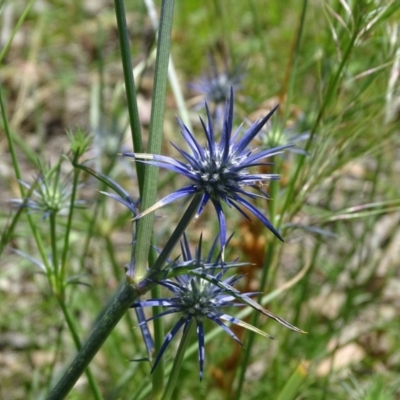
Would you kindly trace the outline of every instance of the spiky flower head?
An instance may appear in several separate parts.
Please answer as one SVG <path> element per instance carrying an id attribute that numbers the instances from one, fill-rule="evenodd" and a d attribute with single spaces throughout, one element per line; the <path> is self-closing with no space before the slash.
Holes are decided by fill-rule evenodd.
<path id="1" fill-rule="evenodd" d="M 261 120 L 257 121 L 240 137 L 241 126 L 232 135 L 234 94 L 231 87 L 231 94 L 226 103 L 223 127 L 219 141 L 216 140 L 212 119 L 206 104 L 208 120 L 207 124 L 200 118 L 207 142 L 205 147 L 201 146 L 186 126 L 180 120 L 181 133 L 190 149 L 189 153 L 173 145 L 178 152 L 184 157 L 185 163 L 167 156 L 137 153 L 124 153 L 125 156 L 129 156 L 140 162 L 168 169 L 185 176 L 190 179 L 191 184 L 183 187 L 168 195 L 135 217 L 138 219 L 151 212 L 183 197 L 201 193 L 202 197 L 197 216 L 201 214 L 206 204 L 211 201 L 216 211 L 220 228 L 220 238 L 222 249 L 226 241 L 226 225 L 222 202 L 238 210 L 245 218 L 250 219 L 241 207 L 245 208 L 255 215 L 270 230 L 281 240 L 283 240 L 280 235 L 263 213 L 250 203 L 245 197 L 252 199 L 260 198 L 265 199 L 269 198 L 260 183 L 279 179 L 279 175 L 266 173 L 251 173 L 248 168 L 271 164 L 260 161 L 278 154 L 292 145 L 286 145 L 259 151 L 248 147 L 253 138 L 257 135 L 276 110 L 277 106 Z M 258 193 L 247 191 L 246 186 L 255 189 Z"/>
<path id="2" fill-rule="evenodd" d="M 293 133 L 291 129 L 277 129 L 269 130 L 264 132 L 260 137 L 262 144 L 266 145 L 271 146 L 283 145 L 289 143 L 294 146 L 287 150 L 292 153 L 299 154 L 307 156 L 309 154 L 305 150 L 297 146 L 302 142 L 306 142 L 310 137 L 310 133 L 306 132 L 301 134 Z"/>
<path id="3" fill-rule="evenodd" d="M 301 144 L 308 141 L 311 135 L 309 131 L 298 133 L 298 130 L 301 129 L 297 120 L 296 123 L 292 123 L 287 127 L 275 126 L 271 126 L 271 123 L 267 123 L 260 132 L 258 136 L 259 141 L 261 146 L 274 147 L 290 144 L 294 147 L 289 148 L 287 152 L 304 155 L 309 155 L 301 146 Z M 249 126 L 251 126 L 251 122 L 247 121 Z"/>
<path id="4" fill-rule="evenodd" d="M 242 345 L 241 341 L 223 321 L 246 328 L 268 338 L 273 338 L 263 331 L 233 316 L 226 314 L 224 308 L 235 306 L 249 306 L 289 328 L 298 332 L 302 331 L 262 307 L 249 297 L 257 293 L 241 293 L 233 287 L 243 276 L 238 275 L 222 278 L 229 268 L 238 266 L 237 262 L 227 263 L 221 261 L 221 251 L 214 262 L 211 261 L 215 246 L 216 240 L 206 259 L 201 259 L 201 237 L 195 254 L 193 258 L 185 235 L 181 247 L 183 261 L 171 264 L 168 270 L 162 271 L 166 275 L 173 275 L 183 269 L 191 271 L 187 274 L 176 275 L 172 278 L 153 280 L 171 292 L 173 296 L 169 298 L 152 299 L 135 302 L 132 307 L 137 308 L 151 306 L 161 306 L 167 309 L 142 323 L 171 314 L 176 314 L 180 317 L 171 330 L 166 336 L 153 364 L 152 371 L 153 371 L 170 343 L 183 326 L 184 332 L 192 321 L 197 325 L 198 355 L 200 379 L 202 379 L 205 354 L 204 327 L 203 322 L 208 319 L 220 327 L 237 342 Z"/>
<path id="5" fill-rule="evenodd" d="M 242 82 L 244 76 L 243 67 L 242 65 L 231 68 L 228 65 L 228 61 L 223 56 L 223 67 L 219 68 L 212 52 L 209 54 L 210 68 L 206 73 L 196 81 L 188 85 L 193 91 L 198 93 L 199 95 L 190 100 L 195 106 L 196 111 L 203 108 L 205 103 L 209 106 L 210 112 L 216 127 L 220 128 L 223 126 L 224 112 L 224 103 L 230 94 L 231 88 L 236 92 L 241 88 Z"/>
<path id="6" fill-rule="evenodd" d="M 61 162 L 55 168 L 42 167 L 42 172 L 31 185 L 21 180 L 20 184 L 28 190 L 27 198 L 23 199 L 13 199 L 9 202 L 19 207 L 29 208 L 32 211 L 38 211 L 43 213 L 43 219 L 47 218 L 50 214 L 66 215 L 70 206 L 71 198 L 73 191 L 73 184 L 69 175 L 63 178 L 61 176 Z M 86 204 L 81 200 L 74 200 L 74 207 L 81 208 Z"/>
<path id="7" fill-rule="evenodd" d="M 215 105 L 223 104 L 230 93 L 231 87 L 236 91 L 240 89 L 244 74 L 242 66 L 230 69 L 226 63 L 223 70 L 218 69 L 215 59 L 211 56 L 210 59 L 210 71 L 203 76 L 196 82 L 190 84 L 191 88 L 202 95 L 202 101 L 204 105 L 204 100 Z"/>

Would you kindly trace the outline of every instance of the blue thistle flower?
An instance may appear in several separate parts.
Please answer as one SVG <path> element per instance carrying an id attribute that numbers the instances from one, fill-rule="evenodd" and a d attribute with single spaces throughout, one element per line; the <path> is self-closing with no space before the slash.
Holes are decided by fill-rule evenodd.
<path id="1" fill-rule="evenodd" d="M 201 100 L 198 105 L 202 105 L 206 102 L 215 106 L 214 115 L 216 121 L 222 122 L 223 116 L 223 105 L 225 101 L 229 96 L 231 88 L 235 91 L 240 89 L 244 74 L 242 65 L 232 69 L 229 68 L 226 61 L 224 63 L 224 68 L 221 72 L 217 67 L 215 57 L 210 53 L 210 71 L 199 79 L 197 82 L 192 83 L 189 85 L 192 89 L 200 94 Z"/>
<path id="2" fill-rule="evenodd" d="M 202 192 L 202 199 L 196 218 L 201 214 L 206 204 L 211 201 L 216 211 L 220 228 L 221 247 L 223 248 L 226 241 L 226 223 L 222 203 L 226 203 L 230 207 L 237 209 L 245 218 L 250 219 L 240 206 L 244 207 L 256 216 L 277 237 L 283 241 L 280 235 L 263 213 L 250 203 L 245 197 L 252 199 L 260 198 L 269 199 L 268 194 L 264 191 L 259 183 L 279 179 L 279 174 L 250 173 L 247 168 L 271 164 L 260 161 L 278 154 L 292 145 L 286 145 L 259 151 L 249 149 L 248 145 L 274 113 L 277 106 L 261 120 L 257 121 L 239 138 L 241 127 L 232 135 L 234 94 L 232 87 L 230 99 L 226 103 L 224 121 L 220 141 L 216 141 L 212 120 L 206 103 L 208 122 L 207 126 L 201 118 L 200 119 L 206 137 L 207 143 L 204 148 L 199 144 L 194 136 L 184 124 L 179 120 L 182 135 L 191 150 L 191 154 L 172 144 L 175 148 L 185 159 L 185 163 L 168 156 L 136 153 L 124 153 L 123 155 L 134 158 L 136 161 L 168 169 L 185 176 L 193 182 L 189 185 L 183 187 L 168 195 L 135 217 L 135 220 L 183 197 Z M 258 194 L 245 190 L 245 186 L 250 186 L 260 192 Z"/>
<path id="3" fill-rule="evenodd" d="M 192 255 L 185 235 L 181 246 L 183 261 L 172 263 L 168 270 L 160 271 L 165 275 L 172 275 L 181 269 L 190 270 L 188 274 L 184 274 L 162 279 L 152 279 L 157 283 L 169 290 L 174 297 L 144 300 L 133 303 L 131 307 L 138 308 L 152 306 L 163 306 L 166 310 L 140 323 L 144 324 L 151 320 L 171 314 L 179 314 L 180 318 L 165 337 L 164 341 L 155 359 L 151 372 L 153 372 L 168 346 L 181 328 L 187 329 L 192 320 L 196 322 L 197 329 L 199 372 L 202 381 L 205 353 L 204 330 L 204 321 L 208 319 L 220 327 L 241 346 L 243 344 L 234 333 L 223 321 L 237 325 L 253 331 L 265 337 L 273 339 L 270 335 L 255 327 L 233 316 L 227 314 L 223 311 L 226 307 L 247 305 L 289 328 L 298 332 L 303 332 L 265 309 L 249 297 L 257 293 L 241 293 L 233 287 L 243 277 L 239 275 L 234 275 L 227 278 L 222 278 L 228 268 L 237 267 L 238 263 L 229 263 L 221 262 L 221 251 L 215 261 L 211 262 L 216 242 L 215 241 L 205 261 L 201 259 L 201 237 L 195 256 Z"/>

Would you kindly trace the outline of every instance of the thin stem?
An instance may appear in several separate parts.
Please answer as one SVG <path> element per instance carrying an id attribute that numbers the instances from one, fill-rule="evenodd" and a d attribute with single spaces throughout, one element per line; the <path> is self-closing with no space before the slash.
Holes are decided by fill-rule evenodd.
<path id="1" fill-rule="evenodd" d="M 106 252 L 108 253 L 109 261 L 110 264 L 112 269 L 114 278 L 120 281 L 123 277 L 124 270 L 121 267 L 121 266 L 117 260 L 116 257 L 115 247 L 113 242 L 112 241 L 110 235 L 111 237 L 112 232 L 108 232 L 104 237 L 105 245 Z"/>
<path id="2" fill-rule="evenodd" d="M 279 199 L 280 181 L 271 181 L 269 187 L 269 193 L 271 197 L 271 201 L 268 201 L 268 203 L 269 217 L 272 224 L 275 225 L 277 217 L 277 209 L 279 202 L 278 197 Z M 273 162 L 275 163 L 276 167 L 276 171 L 281 171 L 282 169 L 282 159 L 280 158 L 275 158 Z M 263 289 L 262 286 L 261 289 Z"/>
<path id="3" fill-rule="evenodd" d="M 239 376 L 237 389 L 235 393 L 235 400 L 239 400 L 241 396 L 246 373 L 250 361 L 251 351 L 254 343 L 255 337 L 255 333 L 251 331 L 247 333 L 248 339 L 245 345 L 245 353 L 241 363 L 241 367 Z M 266 284 L 269 268 L 272 262 L 274 254 L 275 246 L 271 246 L 267 254 L 266 260 L 264 264 L 263 272 L 261 278 L 260 287 L 262 291 Z M 260 313 L 254 313 L 251 320 L 250 325 L 257 326 L 259 321 Z M 257 300 L 258 303 L 262 298 L 262 294 L 259 294 Z"/>
<path id="4" fill-rule="evenodd" d="M 9 126 L 5 106 L 3 100 L 3 96 L 1 84 L 0 85 L 0 104 L 3 120 L 4 129 L 7 137 L 8 145 L 14 170 L 16 177 L 20 182 L 21 179 L 21 174 L 14 146 L 14 143 Z M 19 185 L 21 193 L 24 197 L 25 193 L 25 189 L 24 186 L 20 183 Z"/>
<path id="5" fill-rule="evenodd" d="M 17 32 L 18 32 L 22 24 L 26 18 L 34 2 L 34 0 L 30 0 L 20 17 L 11 34 L 8 41 L 4 46 L 0 54 L 0 63 L 2 62 L 4 57 L 7 53 Z"/>
<path id="6" fill-rule="evenodd" d="M 65 325 L 63 323 L 56 327 L 57 333 L 55 341 L 54 351 L 53 355 L 52 360 L 49 366 L 46 379 L 46 396 L 47 396 L 51 388 L 51 382 L 52 378 L 54 375 L 55 368 L 57 363 L 59 359 L 59 355 L 60 355 L 64 346 L 63 340 L 64 336 L 63 334 Z"/>
<path id="7" fill-rule="evenodd" d="M 47 400 L 63 400 L 68 394 L 107 338 L 111 333 L 119 321 L 134 301 L 138 298 L 139 294 L 134 286 L 126 283 L 114 299 L 110 304 L 92 333 L 75 358 L 51 392 Z"/>
<path id="8" fill-rule="evenodd" d="M 15 150 L 13 137 L 10 130 L 5 107 L 3 100 L 2 87 L 0 81 L 0 104 L 1 112 L 3 120 L 3 127 L 6 134 L 8 147 L 11 157 L 15 175 L 19 183 L 20 192 L 22 196 L 25 200 L 27 196 L 24 185 L 21 182 L 21 174 Z M 51 269 L 47 258 L 45 249 L 39 233 L 35 224 L 30 214 L 27 212 L 27 218 L 37 246 L 48 274 L 50 273 Z M 2 237 L 2 244 L 4 244 L 4 241 Z M 8 237 L 10 234 L 8 232 Z"/>
<path id="9" fill-rule="evenodd" d="M 55 278 L 55 282 L 59 283 L 60 281 L 58 259 L 57 245 L 56 226 L 56 213 L 52 211 L 49 218 L 50 228 L 51 245 L 52 257 L 53 270 Z M 61 288 L 57 283 L 57 298 L 60 294 L 61 296 L 60 290 L 62 290 L 62 286 Z"/>
<path id="10" fill-rule="evenodd" d="M 240 399 L 243 387 L 246 372 L 250 359 L 251 352 L 255 338 L 255 333 L 251 331 L 247 333 L 248 337 L 245 348 L 245 352 L 241 363 L 241 367 L 238 380 L 238 386 L 235 395 L 235 399 Z M 265 289 L 276 247 L 274 244 L 268 248 L 264 265 L 262 270 L 262 274 L 259 286 L 261 292 Z M 273 223 L 276 218 L 276 208 L 279 189 L 279 181 L 273 181 L 270 186 L 270 191 L 273 201 L 269 202 L 270 219 Z M 257 328 L 260 314 L 255 312 L 252 317 L 251 324 Z M 262 296 L 261 293 L 258 297 L 257 302 L 261 301 Z M 282 161 L 280 159 L 278 162 L 280 169 Z"/>
<path id="11" fill-rule="evenodd" d="M 38 182 L 34 182 L 30 187 L 28 191 L 26 192 L 24 200 L 12 219 L 11 223 L 6 227 L 5 227 L 1 237 L 0 244 L 0 257 L 6 246 L 11 238 L 18 221 L 23 212 L 26 205 L 32 194 L 36 188 Z"/>
<path id="12" fill-rule="evenodd" d="M 72 221 L 73 213 L 75 208 L 74 205 L 75 201 L 79 175 L 79 170 L 75 168 L 74 171 L 72 190 L 70 201 L 70 204 L 66 229 L 64 239 L 64 243 L 61 258 L 60 281 L 64 283 L 65 275 L 65 270 L 67 258 L 69 247 L 69 243 L 70 233 L 72 226 Z"/>
<path id="13" fill-rule="evenodd" d="M 99 349 L 127 308 L 132 304 L 139 294 L 132 286 L 125 284 L 121 291 L 107 308 L 106 310 L 88 341 L 79 353 L 65 374 L 53 390 L 48 398 L 50 400 L 61 399 L 65 397 L 72 388 L 84 369 L 89 363 Z M 153 265 L 159 269 L 158 266 L 162 267 L 167 260 L 170 253 L 173 249 L 197 211 L 203 195 L 199 194 L 194 197 L 163 250 Z M 152 284 L 143 285 L 140 289 L 142 294 L 156 285 L 153 282 Z M 113 314 L 113 307 L 117 313 L 123 313 L 119 316 Z M 161 387 L 161 379 L 157 383 L 159 391 Z M 131 298 L 127 297 L 129 294 L 129 287 L 132 292 Z M 158 335 L 162 336 L 162 331 L 159 331 Z M 120 305 L 121 301 L 124 304 Z"/>
<path id="14" fill-rule="evenodd" d="M 75 345 L 78 351 L 81 349 L 81 344 L 79 336 L 73 319 L 64 302 L 62 298 L 57 298 L 72 337 Z M 93 374 L 88 366 L 85 370 L 89 385 L 91 389 L 93 395 L 96 400 L 100 400 L 103 398 L 100 391 Z"/>
<path id="15" fill-rule="evenodd" d="M 359 32 L 358 29 L 361 21 L 361 17 L 359 17 L 352 36 L 336 72 L 333 76 L 329 83 L 325 93 L 324 99 L 316 119 L 311 129 L 311 133 L 304 150 L 308 151 L 311 145 L 317 128 L 321 121 L 327 107 L 336 93 L 336 89 L 345 66 L 350 56 Z M 284 204 L 280 216 L 278 227 L 282 224 L 284 215 L 289 205 L 296 196 L 294 194 L 295 187 L 306 160 L 306 155 L 299 158 L 296 170 L 287 191 Z"/>
<path id="16" fill-rule="evenodd" d="M 153 154 L 159 154 L 161 149 L 165 103 L 165 99 L 171 38 L 174 4 L 174 0 L 163 0 L 160 15 L 160 24 L 157 47 L 157 56 L 156 60 L 151 115 L 149 140 L 147 152 Z M 133 255 L 136 263 L 135 277 L 131 276 L 136 282 L 140 282 L 146 275 L 147 260 L 149 255 L 149 249 L 153 228 L 154 215 L 151 213 L 138 221 L 137 226 L 137 240 Z M 141 194 L 142 208 L 146 209 L 155 203 L 156 198 L 158 174 L 158 168 L 154 168 L 150 167 L 145 169 L 145 175 L 143 192 Z"/>
<path id="17" fill-rule="evenodd" d="M 321 242 L 317 242 L 313 250 L 313 253 L 311 257 L 310 267 L 301 284 L 298 289 L 299 293 L 295 298 L 295 309 L 293 321 L 294 324 L 298 324 L 300 319 L 300 313 L 303 305 L 308 299 L 310 287 L 309 288 L 310 280 L 314 268 L 317 264 L 316 260 L 321 246 Z M 287 340 L 283 342 L 284 346 L 286 341 L 287 344 Z"/>
<path id="18" fill-rule="evenodd" d="M 303 361 L 298 365 L 289 378 L 284 386 L 282 390 L 279 394 L 277 400 L 291 400 L 296 398 L 298 394 L 300 388 L 303 383 L 308 375 L 308 364 Z M 328 392 L 328 390 L 325 391 Z"/>
<path id="19" fill-rule="evenodd" d="M 121 56 L 124 74 L 125 87 L 126 91 L 128 110 L 132 136 L 133 147 L 135 152 L 143 152 L 143 149 L 139 116 L 134 78 L 130 52 L 129 38 L 129 34 L 126 21 L 125 9 L 123 0 L 114 0 L 116 17 L 117 21 Z M 143 193 L 144 175 L 144 165 L 136 162 L 136 167 L 139 184 L 139 189 L 141 194 Z"/>
<path id="20" fill-rule="evenodd" d="M 263 26 L 260 20 L 260 15 L 254 0 L 250 0 L 249 3 L 253 20 L 255 32 L 256 35 L 260 44 L 260 49 L 263 55 L 264 66 L 268 64 L 270 56 L 270 52 L 266 44 L 267 40 L 267 36 L 265 35 L 265 31 L 266 27 Z"/>
<path id="21" fill-rule="evenodd" d="M 197 194 L 193 199 L 189 205 L 183 216 L 180 220 L 174 231 L 168 240 L 166 244 L 157 259 L 155 263 L 151 266 L 151 271 L 155 272 L 162 269 L 163 266 L 168 259 L 169 256 L 172 251 L 189 224 L 193 219 L 196 214 L 202 200 L 202 194 Z"/>
<path id="22" fill-rule="evenodd" d="M 159 361 L 157 367 L 152 374 L 152 381 L 153 385 L 152 392 L 152 399 L 157 400 L 161 398 L 164 388 L 164 358 L 162 357 Z M 154 346 L 155 354 L 157 354 L 160 350 L 164 340 L 164 326 L 162 318 L 157 318 L 153 321 L 154 333 Z M 160 286 L 156 285 L 151 291 L 151 297 L 154 299 L 161 297 L 161 293 Z M 161 306 L 156 306 L 158 307 L 153 307 L 153 315 L 156 315 L 163 311 Z"/>
<path id="23" fill-rule="evenodd" d="M 15 214 L 10 223 L 6 226 L 5 226 L 1 236 L 0 243 L 0 257 L 9 241 L 10 241 L 16 226 L 22 213 L 23 209 L 21 206 Z"/>
<path id="24" fill-rule="evenodd" d="M 90 244 L 92 239 L 95 234 L 95 230 L 97 221 L 100 217 L 101 213 L 101 207 L 104 206 L 105 196 L 101 196 L 97 198 L 95 206 L 93 210 L 92 216 L 90 219 L 89 226 L 87 230 L 85 242 L 83 246 L 83 250 L 81 258 L 82 268 L 84 268 L 83 264 L 87 257 L 89 252 Z M 94 176 L 101 181 L 101 184 L 98 190 L 103 191 L 107 189 L 107 183 L 102 179 L 98 178 L 98 174 L 93 171 L 89 168 L 77 163 L 77 160 L 74 159 L 73 162 L 74 167 L 82 169 L 87 172 Z M 114 156 L 105 170 L 102 175 L 109 176 L 116 162 L 117 157 Z"/>
<path id="25" fill-rule="evenodd" d="M 195 215 L 197 211 L 202 200 L 202 194 L 197 194 L 193 199 L 186 210 L 183 216 L 180 220 L 174 231 L 171 235 L 163 249 L 152 266 L 150 274 L 153 280 L 144 280 L 138 284 L 138 288 L 141 293 L 145 293 L 146 292 L 155 286 L 154 281 L 157 277 L 158 270 L 160 274 L 164 274 L 163 267 L 168 260 L 168 258 L 172 251 L 173 250 Z"/>
<path id="26" fill-rule="evenodd" d="M 285 122 L 289 115 L 293 92 L 297 69 L 297 66 L 300 54 L 300 46 L 304 28 L 305 24 L 305 20 L 308 3 L 308 0 L 304 0 L 300 18 L 299 28 L 298 29 L 296 39 L 294 44 L 293 51 L 290 57 L 289 63 L 287 67 L 287 71 L 285 79 L 285 91 L 282 95 L 282 97 L 286 96 L 283 122 Z"/>
<path id="27" fill-rule="evenodd" d="M 190 340 L 195 330 L 196 326 L 195 320 L 192 318 L 188 325 L 184 331 L 177 353 L 175 357 L 173 365 L 166 387 L 165 391 L 163 395 L 162 400 L 167 400 L 171 399 L 171 397 L 175 388 L 176 384 L 184 357 L 187 348 L 190 342 Z"/>

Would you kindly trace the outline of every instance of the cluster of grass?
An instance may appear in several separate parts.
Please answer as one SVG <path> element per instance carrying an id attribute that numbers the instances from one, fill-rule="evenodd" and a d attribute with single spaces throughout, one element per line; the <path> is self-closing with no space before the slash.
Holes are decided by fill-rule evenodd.
<path id="1" fill-rule="evenodd" d="M 186 352 L 173 398 L 242 399 L 396 399 L 400 392 L 400 356 L 398 335 L 400 218 L 400 200 L 398 184 L 400 144 L 399 135 L 400 4 L 396 0 L 240 1 L 235 2 L 186 0 L 175 4 L 171 43 L 171 68 L 163 124 L 162 153 L 174 156 L 168 141 L 182 145 L 175 114 L 180 116 L 199 138 L 203 135 L 198 118 L 205 110 L 192 105 L 199 99 L 187 85 L 210 69 L 210 53 L 220 70 L 240 68 L 244 78 L 236 96 L 235 123 L 265 115 L 277 101 L 281 108 L 257 146 L 262 147 L 286 143 L 294 133 L 305 137 L 298 145 L 305 154 L 288 153 L 274 160 L 273 172 L 281 174 L 281 182 L 272 182 L 268 189 L 273 200 L 257 202 L 286 240 L 282 245 L 268 230 L 227 210 L 230 232 L 236 231 L 226 257 L 255 263 L 243 269 L 242 291 L 260 291 L 260 303 L 308 333 L 299 335 L 244 308 L 238 316 L 277 338 L 273 342 L 236 328 L 235 333 L 245 344 L 244 350 L 213 325 L 207 325 L 205 378 L 199 383 L 196 342 Z M 108 179 L 95 179 L 100 173 L 111 178 L 138 200 L 143 174 L 118 154 L 132 149 L 130 130 L 135 109 L 126 96 L 115 7 L 124 3 L 113 2 L 5 1 L 1 6 L 0 92 L 1 104 L 0 170 L 2 175 L 0 295 L 0 397 L 7 399 L 45 399 L 122 284 L 132 251 L 131 212 L 98 191 L 110 191 Z M 67 398 L 139 399 L 157 397 L 163 367 L 150 376 L 151 364 L 129 360 L 147 357 L 135 314 L 128 310 Z M 149 1 L 126 3 L 126 15 L 144 148 L 155 145 L 148 138 L 151 108 L 163 109 L 162 96 L 153 95 L 153 74 L 159 72 L 154 53 L 157 43 Z M 179 203 L 156 212 L 153 242 L 161 250 L 183 213 Z M 205 209 L 205 215 L 190 224 L 188 234 L 194 246 L 201 231 L 208 249 L 218 226 L 212 210 Z M 154 196 L 158 199 L 182 186 L 183 178 L 162 172 Z M 166 378 L 176 351 L 169 348 L 164 357 Z M 44 210 L 39 200 L 44 195 L 53 208 Z M 75 167 L 83 162 L 98 174 Z M 173 321 L 165 320 L 166 333 Z"/>

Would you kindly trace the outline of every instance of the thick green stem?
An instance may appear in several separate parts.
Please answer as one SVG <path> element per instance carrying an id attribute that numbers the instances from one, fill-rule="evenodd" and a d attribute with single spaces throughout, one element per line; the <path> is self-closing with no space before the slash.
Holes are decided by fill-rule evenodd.
<path id="1" fill-rule="evenodd" d="M 67 307 L 62 299 L 58 298 L 58 301 L 63 313 L 65 319 L 72 337 L 75 345 L 78 351 L 81 349 L 81 344 L 79 336 L 73 319 Z M 103 398 L 100 391 L 93 374 L 88 366 L 85 371 L 88 381 L 90 387 L 95 400 L 100 400 Z"/>
<path id="2" fill-rule="evenodd" d="M 48 396 L 48 400 L 61 400 L 65 398 L 105 341 L 127 310 L 139 295 L 135 287 L 129 284 L 124 284 L 121 290 L 110 305 L 97 325 L 87 341 L 77 355 L 71 364 Z"/>
<path id="3" fill-rule="evenodd" d="M 157 56 L 156 61 L 151 113 L 150 132 L 147 152 L 153 154 L 159 154 L 161 149 L 166 91 L 172 27 L 174 4 L 174 0 L 163 0 L 160 17 L 160 24 L 157 47 Z M 136 245 L 134 249 L 134 256 L 136 264 L 135 277 L 131 276 L 136 282 L 140 282 L 146 274 L 147 263 L 153 227 L 154 216 L 152 213 L 139 220 L 137 224 L 137 238 Z M 144 186 L 141 199 L 142 209 L 145 210 L 154 204 L 156 200 L 158 173 L 158 168 L 151 167 L 145 169 L 145 173 Z"/>
<path id="4" fill-rule="evenodd" d="M 125 312 L 140 294 L 149 290 L 154 287 L 154 283 L 149 284 L 144 283 L 139 292 L 133 285 L 126 282 L 119 293 L 107 308 L 88 340 L 83 347 L 48 397 L 48 400 L 62 400 L 67 395 L 83 372 L 112 331 Z M 178 224 L 173 234 L 154 264 L 155 266 L 164 264 L 170 253 L 176 244 L 197 210 L 201 200 L 201 195 L 197 195 L 192 201 L 186 211 L 183 218 Z M 164 249 L 170 249 L 169 251 Z"/>
<path id="5" fill-rule="evenodd" d="M 121 56 L 124 74 L 124 78 L 127 100 L 128 110 L 132 136 L 133 147 L 135 152 L 143 152 L 141 129 L 137 104 L 135 84 L 134 79 L 130 51 L 129 38 L 129 34 L 126 21 L 125 9 L 123 0 L 114 0 L 116 17 L 117 21 Z M 136 166 L 140 192 L 142 195 L 144 180 L 144 165 L 137 163 Z"/>

